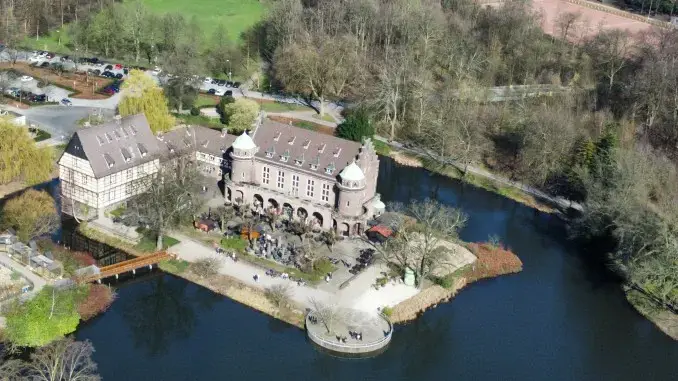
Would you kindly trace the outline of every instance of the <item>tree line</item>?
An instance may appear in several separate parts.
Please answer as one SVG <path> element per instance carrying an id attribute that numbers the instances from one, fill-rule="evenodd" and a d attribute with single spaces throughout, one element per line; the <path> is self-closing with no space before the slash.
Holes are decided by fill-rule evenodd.
<path id="1" fill-rule="evenodd" d="M 601 239 L 606 242 L 605 257 L 620 275 L 670 303 L 678 303 L 678 249 L 675 230 L 676 212 L 675 168 L 678 152 L 678 133 L 676 129 L 678 102 L 678 33 L 672 29 L 631 36 L 620 30 L 603 30 L 588 38 L 579 14 L 562 14 L 557 21 L 559 34 L 550 37 L 542 32 L 539 17 L 523 2 L 509 2 L 498 8 L 481 7 L 468 0 L 418 1 L 347 0 L 340 2 L 325 0 L 279 0 L 265 19 L 245 36 L 247 41 L 268 64 L 270 80 L 283 90 L 308 94 L 322 103 L 340 99 L 367 116 L 378 132 L 390 139 L 413 142 L 440 161 L 452 160 L 467 165 L 480 165 L 549 192 L 584 203 L 585 212 L 571 223 L 573 235 L 590 243 Z M 485 101 L 491 86 L 554 84 L 566 89 L 558 94 L 500 102 Z"/>

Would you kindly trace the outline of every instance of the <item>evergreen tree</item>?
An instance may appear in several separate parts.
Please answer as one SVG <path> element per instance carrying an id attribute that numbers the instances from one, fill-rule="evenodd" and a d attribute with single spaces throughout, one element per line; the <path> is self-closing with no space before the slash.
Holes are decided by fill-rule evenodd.
<path id="1" fill-rule="evenodd" d="M 374 134 L 374 129 L 367 113 L 363 109 L 359 109 L 350 113 L 344 122 L 337 127 L 336 132 L 337 136 L 345 139 L 360 142 L 365 137 L 372 137 Z"/>

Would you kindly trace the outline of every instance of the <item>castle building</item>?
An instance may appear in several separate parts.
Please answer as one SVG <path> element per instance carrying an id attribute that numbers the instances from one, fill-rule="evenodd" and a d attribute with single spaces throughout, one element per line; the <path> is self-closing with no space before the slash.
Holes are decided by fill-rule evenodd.
<path id="1" fill-rule="evenodd" d="M 219 183 L 223 178 L 225 202 L 249 206 L 261 213 L 275 213 L 323 229 L 336 229 L 337 233 L 348 236 L 363 233 L 368 220 L 383 212 L 384 205 L 376 191 L 379 168 L 379 160 L 371 141 L 367 139 L 362 144 L 266 119 L 262 114 L 253 125 L 251 132 L 236 136 L 202 126 L 184 126 L 154 136 L 144 115 L 139 114 L 77 131 L 71 139 L 59 161 L 63 212 L 85 219 L 97 218 L 144 191 L 147 178 L 157 172 L 161 164 L 179 155 L 188 155 L 194 159 L 206 179 Z"/>
<path id="2" fill-rule="evenodd" d="M 302 220 L 325 229 L 336 229 L 337 233 L 348 236 L 362 233 L 366 228 L 366 222 L 383 211 L 384 205 L 376 191 L 379 168 L 379 159 L 369 138 L 362 144 L 263 118 L 249 134 L 245 132 L 236 138 L 230 150 L 231 170 L 226 179 L 226 200 L 235 203 L 250 204 L 257 208 L 285 214 L 290 218 Z"/>

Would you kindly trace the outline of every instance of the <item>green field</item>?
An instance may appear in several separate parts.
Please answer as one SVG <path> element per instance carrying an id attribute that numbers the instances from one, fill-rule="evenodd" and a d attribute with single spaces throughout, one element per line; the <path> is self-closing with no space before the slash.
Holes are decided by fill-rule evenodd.
<path id="1" fill-rule="evenodd" d="M 309 107 L 304 105 L 288 103 L 274 102 L 262 102 L 260 104 L 261 110 L 269 112 L 279 112 L 302 111 L 315 111 Z"/>
<path id="2" fill-rule="evenodd" d="M 257 0 L 196 0 L 192 1 L 180 0 L 143 0 L 150 10 L 158 14 L 171 13 L 179 13 L 188 18 L 196 17 L 208 40 L 215 28 L 222 22 L 226 27 L 230 38 L 234 41 L 239 40 L 241 33 L 261 19 L 265 13 L 266 5 Z M 70 39 L 67 25 L 59 33 L 52 31 L 49 35 L 43 36 L 36 40 L 35 36 L 27 37 L 21 45 L 31 49 L 46 50 L 59 53 L 71 53 L 66 46 Z M 59 45 L 59 35 L 62 39 Z"/>

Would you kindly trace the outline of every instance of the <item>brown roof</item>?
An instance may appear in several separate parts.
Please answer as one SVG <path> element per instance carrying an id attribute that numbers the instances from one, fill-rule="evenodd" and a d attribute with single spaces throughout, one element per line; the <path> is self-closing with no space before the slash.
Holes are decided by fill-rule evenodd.
<path id="1" fill-rule="evenodd" d="M 168 156 L 171 154 L 170 148 L 174 149 L 175 154 L 198 151 L 219 157 L 223 157 L 235 139 L 235 135 L 225 134 L 217 130 L 201 126 L 187 126 L 174 129 L 165 133 L 161 136 L 162 140 L 159 140 L 160 146 L 164 148 L 164 155 Z"/>
<path id="2" fill-rule="evenodd" d="M 360 150 L 361 144 L 351 141 L 282 123 L 266 119 L 254 132 L 253 140 L 258 147 L 256 158 L 295 169 L 310 172 L 317 176 L 334 180 L 341 170 L 353 161 L 357 156 Z M 330 173 L 326 172 L 327 168 L 333 169 Z"/>
<path id="3" fill-rule="evenodd" d="M 159 153 L 159 148 L 144 114 L 136 114 L 96 126 L 78 130 L 67 146 L 66 152 L 75 156 L 88 160 L 92 168 L 95 178 L 101 178 L 113 173 L 133 167 L 155 159 Z"/>

